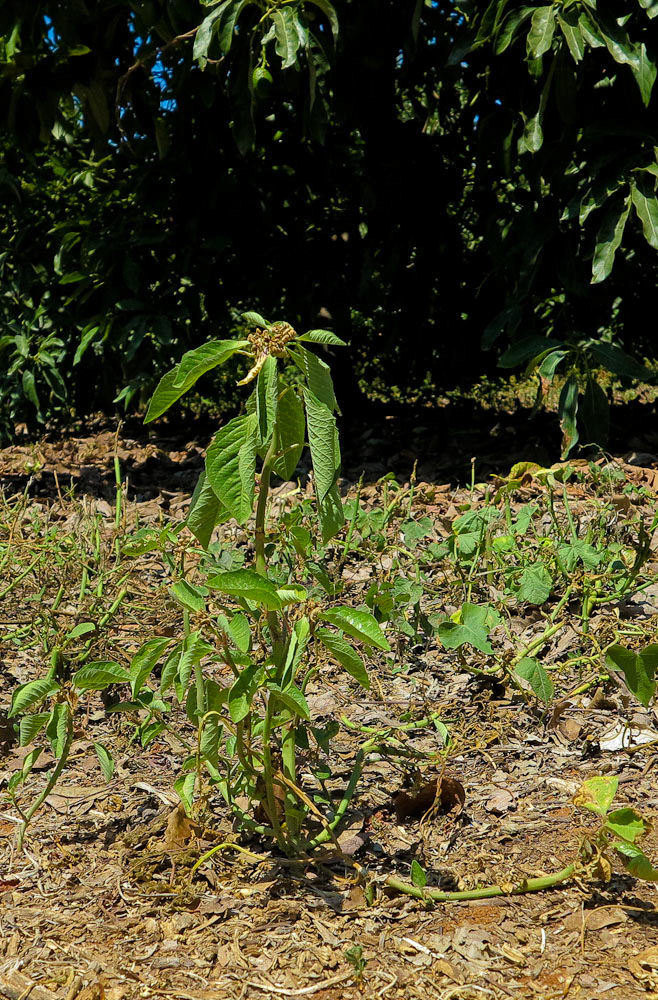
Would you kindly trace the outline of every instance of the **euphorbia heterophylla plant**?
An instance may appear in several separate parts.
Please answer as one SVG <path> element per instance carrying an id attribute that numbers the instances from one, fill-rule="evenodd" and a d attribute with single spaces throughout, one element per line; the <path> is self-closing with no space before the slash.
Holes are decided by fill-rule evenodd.
<path id="1" fill-rule="evenodd" d="M 337 482 L 341 457 L 335 415 L 337 407 L 329 366 L 305 345 L 345 346 L 343 342 L 330 331 L 313 330 L 299 336 L 287 322 L 269 323 L 257 313 L 246 313 L 245 323 L 256 328 L 246 339 L 213 341 L 185 354 L 179 364 L 162 379 L 153 396 L 145 419 L 150 422 L 164 412 L 206 372 L 240 353 L 252 363 L 240 385 L 254 384 L 244 412 L 221 428 L 208 448 L 205 467 L 193 495 L 187 525 L 205 548 L 216 525 L 232 519 L 245 526 L 256 509 L 253 524 L 255 567 L 211 575 L 200 588 L 183 581 L 172 592 L 186 609 L 187 634 L 164 662 L 160 688 L 163 696 L 172 685 L 198 730 L 198 753 L 189 759 L 176 786 L 186 806 L 191 803 L 203 764 L 233 810 L 246 826 L 274 836 L 280 847 L 290 854 L 331 838 L 347 807 L 357 776 L 356 772 L 346 795 L 328 817 L 322 815 L 297 780 L 297 749 L 309 746 L 309 734 L 326 747 L 325 733 L 312 727 L 305 691 L 321 660 L 316 651 L 319 644 L 364 687 L 370 686 L 364 662 L 353 641 L 388 651 L 389 643 L 373 617 L 363 610 L 338 606 L 321 612 L 310 605 L 305 587 L 293 579 L 278 587 L 268 577 L 266 547 L 268 495 L 272 473 L 290 480 L 306 442 L 310 449 L 319 528 L 323 543 L 329 542 L 345 521 Z M 234 683 L 223 688 L 202 673 L 199 660 L 214 653 L 234 672 Z M 201 615 L 214 639 L 213 647 L 189 627 L 189 612 Z M 293 362 L 300 374 L 294 383 L 286 383 L 280 361 Z M 237 802 L 245 797 L 261 801 L 254 818 Z M 310 813 L 320 824 L 319 831 L 303 833 L 303 823 Z M 196 679 L 187 691 L 194 666 Z M 211 601 L 210 590 L 221 596 Z"/>

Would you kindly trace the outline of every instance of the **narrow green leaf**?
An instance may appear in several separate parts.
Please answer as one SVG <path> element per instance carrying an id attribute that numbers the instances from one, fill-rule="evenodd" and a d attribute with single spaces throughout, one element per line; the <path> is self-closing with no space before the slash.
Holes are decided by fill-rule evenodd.
<path id="1" fill-rule="evenodd" d="M 339 32 L 339 24 L 336 12 L 332 4 L 327 0 L 308 0 L 306 1 L 312 3 L 316 6 L 324 13 L 330 25 L 334 42 L 335 43 L 337 41 Z"/>
<path id="2" fill-rule="evenodd" d="M 115 661 L 95 661 L 80 669 L 73 675 L 72 680 L 73 685 L 80 690 L 102 690 L 111 684 L 118 683 L 128 683 L 131 679 L 129 673 Z"/>
<path id="3" fill-rule="evenodd" d="M 274 683 L 269 683 L 268 688 L 270 694 L 283 704 L 294 715 L 298 715 L 307 720 L 311 719 L 307 702 L 301 691 L 291 682 L 284 690 Z"/>
<path id="4" fill-rule="evenodd" d="M 557 20 L 572 57 L 577 64 L 583 59 L 585 45 L 583 35 L 578 20 L 577 10 L 573 7 L 567 9 L 563 8 L 557 15 Z"/>
<path id="5" fill-rule="evenodd" d="M 497 36 L 495 46 L 495 51 L 496 55 L 500 55 L 510 46 L 517 36 L 519 29 L 528 18 L 533 15 L 536 8 L 526 6 L 510 13 L 504 22 Z"/>
<path id="6" fill-rule="evenodd" d="M 656 63 L 649 57 L 644 41 L 637 47 L 638 57 L 638 65 L 633 68 L 634 76 L 639 89 L 642 100 L 645 106 L 649 105 L 655 82 L 657 73 Z"/>
<path id="7" fill-rule="evenodd" d="M 589 351 L 600 364 L 614 374 L 644 381 L 652 381 L 655 376 L 651 371 L 636 359 L 617 346 L 603 342 L 591 341 L 587 346 Z"/>
<path id="8" fill-rule="evenodd" d="M 330 331 L 318 329 L 309 331 L 297 337 L 297 342 L 309 342 L 327 345 L 338 346 L 347 346 L 346 342 L 342 340 Z"/>
<path id="9" fill-rule="evenodd" d="M 391 648 L 387 639 L 373 616 L 367 612 L 346 606 L 341 606 L 323 612 L 318 615 L 320 619 L 336 626 L 352 637 L 390 653 Z"/>
<path id="10" fill-rule="evenodd" d="M 645 238 L 653 249 L 658 249 L 658 204 L 653 183 L 649 182 L 647 177 L 646 181 L 639 179 L 632 191 L 632 200 L 637 215 L 641 222 Z"/>
<path id="11" fill-rule="evenodd" d="M 578 382 L 576 374 L 571 374 L 562 388 L 558 404 L 558 413 L 562 434 L 562 449 L 561 456 L 562 460 L 566 459 L 579 440 L 579 433 L 577 424 L 578 402 Z"/>
<path id="12" fill-rule="evenodd" d="M 65 702 L 59 702 L 54 707 L 50 719 L 46 728 L 46 734 L 50 743 L 53 755 L 57 760 L 61 757 L 64 751 L 69 733 L 69 729 L 72 724 L 69 705 Z"/>
<path id="13" fill-rule="evenodd" d="M 113 758 L 109 751 L 99 742 L 94 743 L 94 748 L 98 758 L 104 778 L 109 783 L 114 775 L 115 763 Z"/>
<path id="14" fill-rule="evenodd" d="M 50 718 L 50 711 L 23 717 L 20 721 L 19 728 L 19 745 L 23 747 L 31 743 L 46 724 Z"/>
<path id="15" fill-rule="evenodd" d="M 52 675 L 47 677 L 26 683 L 20 686 L 13 691 L 11 706 L 8 714 L 10 718 L 23 713 L 59 690 L 60 684 Z"/>
<path id="16" fill-rule="evenodd" d="M 295 349 L 290 351 L 290 355 L 305 377 L 308 388 L 319 401 L 323 403 L 333 412 L 338 410 L 329 366 L 311 351 L 299 344 Z"/>
<path id="17" fill-rule="evenodd" d="M 586 438 L 586 443 L 599 445 L 605 448 L 608 438 L 610 419 L 610 407 L 607 395 L 605 391 L 596 379 L 589 374 L 587 380 L 584 394 L 580 406 L 580 413 L 584 427 Z"/>
<path id="18" fill-rule="evenodd" d="M 539 700 L 545 703 L 549 703 L 552 699 L 554 692 L 554 686 L 550 677 L 536 658 L 524 657 L 516 666 L 515 671 L 517 675 L 528 682 L 533 692 Z"/>
<path id="19" fill-rule="evenodd" d="M 208 342 L 184 354 L 176 369 L 176 374 L 172 386 L 174 390 L 181 389 L 184 393 L 206 372 L 224 363 L 238 351 L 251 348 L 248 340 L 218 340 Z"/>
<path id="20" fill-rule="evenodd" d="M 264 446 L 270 440 L 275 422 L 277 418 L 278 400 L 278 380 L 277 359 L 270 355 L 266 360 L 257 377 L 255 396 L 259 443 Z"/>
<path id="21" fill-rule="evenodd" d="M 418 888 L 424 888 L 427 883 L 427 878 L 426 873 L 422 867 L 416 859 L 412 861 L 410 872 L 412 884 Z"/>
<path id="22" fill-rule="evenodd" d="M 136 698 L 142 688 L 145 681 L 166 649 L 173 641 L 171 637 L 156 637 L 146 641 L 132 659 L 129 672 L 132 698 Z"/>
<path id="23" fill-rule="evenodd" d="M 208 592 L 207 588 L 194 586 L 186 581 L 182 580 L 173 585 L 169 591 L 170 595 L 185 609 L 194 613 L 199 613 L 205 610 L 205 598 Z"/>
<path id="24" fill-rule="evenodd" d="M 245 569 L 216 575 L 207 580 L 208 587 L 219 590 L 234 597 L 250 600 L 262 605 L 270 610 L 279 610 L 281 606 L 281 601 L 274 586 L 268 579 L 249 569 Z"/>
<path id="25" fill-rule="evenodd" d="M 238 19 L 244 8 L 253 0 L 230 0 L 230 2 L 224 6 L 218 31 L 220 47 L 223 53 L 227 53 L 231 48 Z"/>
<path id="26" fill-rule="evenodd" d="M 308 389 L 304 388 L 303 392 L 307 418 L 307 427 L 317 496 L 319 501 L 323 500 L 335 484 L 340 465 L 340 454 L 335 417 L 327 405 L 322 402 Z"/>
<path id="27" fill-rule="evenodd" d="M 193 807 L 196 778 L 195 772 L 191 772 L 179 776 L 174 783 L 174 790 L 178 795 L 185 809 L 186 813 L 190 813 Z"/>
<path id="28" fill-rule="evenodd" d="M 178 365 L 162 377 L 152 396 L 144 419 L 144 423 L 149 423 L 161 415 L 175 403 L 185 391 L 183 388 L 177 389 L 174 388 L 174 382 L 178 373 Z"/>
<path id="29" fill-rule="evenodd" d="M 322 642 L 332 655 L 345 669 L 364 689 L 369 690 L 370 682 L 363 660 L 360 655 L 342 635 L 323 628 L 316 628 L 314 634 L 316 639 Z"/>
<path id="30" fill-rule="evenodd" d="M 202 69 L 207 61 L 207 53 L 213 37 L 218 27 L 219 20 L 227 7 L 235 1 L 233 0 L 225 0 L 221 4 L 208 15 L 201 23 L 197 29 L 194 39 L 193 50 L 193 58 L 199 62 Z"/>
<path id="31" fill-rule="evenodd" d="M 608 210 L 597 235 L 592 267 L 592 276 L 591 283 L 599 283 L 605 280 L 611 272 L 616 252 L 622 241 L 624 230 L 630 211 L 631 199 L 630 195 L 625 198 L 623 202 L 615 201 Z"/>
<path id="32" fill-rule="evenodd" d="M 304 586 L 297 584 L 287 584 L 282 587 L 277 589 L 277 593 L 283 605 L 303 602 L 308 599 L 308 592 Z"/>

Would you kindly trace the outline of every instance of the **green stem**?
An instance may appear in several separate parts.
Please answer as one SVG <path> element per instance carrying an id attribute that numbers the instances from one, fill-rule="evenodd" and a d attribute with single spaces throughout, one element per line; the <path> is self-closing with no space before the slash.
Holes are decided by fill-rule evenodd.
<path id="1" fill-rule="evenodd" d="M 69 709 L 66 740 L 60 757 L 42 792 L 39 794 L 25 814 L 25 818 L 18 831 L 17 846 L 18 850 L 22 849 L 25 834 L 28 826 L 32 818 L 50 793 L 58 780 L 61 773 L 67 761 L 73 739 L 73 721 Z"/>
<path id="2" fill-rule="evenodd" d="M 387 887 L 422 900 L 430 900 L 438 902 L 465 901 L 517 895 L 545 890 L 561 883 L 573 877 L 577 869 L 577 863 L 572 863 L 560 871 L 552 875 L 528 879 L 509 887 L 503 887 L 496 885 L 473 890 L 450 892 L 417 887 L 391 876 L 385 880 L 384 885 Z"/>

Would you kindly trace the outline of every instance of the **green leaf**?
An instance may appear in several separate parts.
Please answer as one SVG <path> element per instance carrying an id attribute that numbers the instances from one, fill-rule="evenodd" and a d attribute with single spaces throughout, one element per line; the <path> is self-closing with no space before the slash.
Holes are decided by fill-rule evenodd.
<path id="1" fill-rule="evenodd" d="M 204 548 L 208 547 L 214 526 L 221 521 L 221 512 L 226 510 L 220 502 L 207 478 L 205 470 L 200 475 L 193 493 L 186 521 L 186 525 Z"/>
<path id="2" fill-rule="evenodd" d="M 305 719 L 310 720 L 310 715 L 308 705 L 304 696 L 300 690 L 291 682 L 284 690 L 274 683 L 269 683 L 268 689 L 272 695 L 284 705 L 294 715 L 298 715 Z"/>
<path id="3" fill-rule="evenodd" d="M 578 402 L 578 382 L 576 374 L 571 374 L 565 383 L 561 391 L 558 404 L 558 413 L 562 434 L 562 449 L 561 456 L 562 460 L 566 459 L 579 440 L 579 434 L 577 424 Z"/>
<path id="4" fill-rule="evenodd" d="M 259 444 L 264 445 L 270 440 L 275 422 L 277 418 L 278 400 L 278 380 L 277 359 L 270 355 L 266 359 L 261 370 L 258 374 L 255 393 L 256 408 L 255 412 L 258 426 Z"/>
<path id="5" fill-rule="evenodd" d="M 223 10 L 218 32 L 220 47 L 223 53 L 227 53 L 231 48 L 238 19 L 244 8 L 253 0 L 230 0 L 230 3 L 225 4 Z"/>
<path id="6" fill-rule="evenodd" d="M 244 569 L 215 575 L 207 580 L 207 585 L 212 588 L 235 597 L 253 601 L 265 607 L 269 610 L 278 610 L 283 606 L 274 586 L 268 579 L 249 569 Z"/>
<path id="7" fill-rule="evenodd" d="M 208 593 L 207 588 L 195 586 L 183 580 L 173 584 L 169 591 L 170 595 L 185 609 L 194 613 L 205 611 L 205 597 Z"/>
<path id="8" fill-rule="evenodd" d="M 21 769 L 21 775 L 23 779 L 27 778 L 43 751 L 43 747 L 38 747 L 28 753 L 24 759 Z M 48 713 L 48 717 L 50 718 L 50 713 Z"/>
<path id="9" fill-rule="evenodd" d="M 551 5 L 540 7 L 535 10 L 532 17 L 531 27 L 527 37 L 527 51 L 529 59 L 539 59 L 551 47 L 555 26 L 555 6 Z"/>
<path id="10" fill-rule="evenodd" d="M 600 283 L 608 277 L 612 269 L 616 252 L 621 243 L 625 226 L 630 212 L 631 202 L 630 194 L 621 203 L 616 199 L 607 212 L 597 235 L 592 265 L 592 276 L 591 283 Z"/>
<path id="11" fill-rule="evenodd" d="M 480 606 L 465 603 L 461 609 L 459 622 L 448 620 L 441 622 L 438 628 L 437 633 L 441 641 L 446 648 L 457 648 L 466 643 L 489 655 L 493 654 L 493 650 L 488 640 L 489 632 L 500 623 L 500 615 L 490 605 Z"/>
<path id="12" fill-rule="evenodd" d="M 595 378 L 589 374 L 587 380 L 585 390 L 580 406 L 580 412 L 586 435 L 586 443 L 594 443 L 604 447 L 608 439 L 610 419 L 610 408 L 606 392 Z"/>
<path id="13" fill-rule="evenodd" d="M 632 191 L 632 199 L 637 215 L 641 222 L 645 238 L 652 248 L 658 249 L 658 202 L 652 182 L 639 179 Z"/>
<path id="14" fill-rule="evenodd" d="M 605 826 L 616 836 L 627 842 L 634 843 L 646 835 L 651 829 L 651 824 L 647 821 L 634 809 L 630 807 L 624 807 L 608 814 Z"/>
<path id="15" fill-rule="evenodd" d="M 370 687 L 370 681 L 362 657 L 342 635 L 323 628 L 316 628 L 314 634 L 316 639 L 322 642 L 332 655 L 359 684 L 368 691 Z"/>
<path id="16" fill-rule="evenodd" d="M 320 503 L 335 484 L 340 466 L 340 452 L 335 418 L 331 410 L 308 389 L 303 389 L 307 420 L 308 435 L 317 497 Z"/>
<path id="17" fill-rule="evenodd" d="M 522 572 L 518 589 L 516 593 L 518 600 L 539 606 L 548 601 L 553 585 L 553 579 L 543 563 L 537 563 L 528 567 Z"/>
<path id="18" fill-rule="evenodd" d="M 40 409 L 40 404 L 36 389 L 35 377 L 32 371 L 28 370 L 25 370 L 22 375 L 22 386 L 23 392 L 27 399 L 31 401 L 38 412 Z"/>
<path id="19" fill-rule="evenodd" d="M 19 729 L 19 744 L 22 748 L 33 741 L 33 740 L 43 728 L 50 718 L 51 712 L 45 712 L 24 717 L 20 720 Z"/>
<path id="20" fill-rule="evenodd" d="M 574 8 L 563 9 L 557 13 L 557 20 L 572 57 L 577 64 L 583 59 L 585 44 L 578 20 L 577 10 Z"/>
<path id="21" fill-rule="evenodd" d="M 46 734 L 50 742 L 53 755 L 57 760 L 61 757 L 65 749 L 70 729 L 72 722 L 69 705 L 65 702 L 59 702 L 54 707 L 46 729 Z"/>
<path id="22" fill-rule="evenodd" d="M 195 631 L 186 636 L 184 640 L 176 645 L 167 658 L 163 666 L 160 682 L 160 691 L 163 695 L 172 684 L 176 684 L 178 700 L 182 701 L 192 669 L 205 656 L 213 651 L 213 647 L 202 639 L 199 632 Z"/>
<path id="23" fill-rule="evenodd" d="M 538 374 L 546 380 L 551 381 L 559 364 L 571 353 L 567 350 L 552 350 L 546 356 L 542 362 L 538 365 L 537 370 Z"/>
<path id="24" fill-rule="evenodd" d="M 115 661 L 96 661 L 80 669 L 73 675 L 72 680 L 73 685 L 80 690 L 102 690 L 111 684 L 118 683 L 128 683 L 131 679 L 130 674 Z"/>
<path id="25" fill-rule="evenodd" d="M 531 335 L 514 342 L 501 356 L 498 361 L 498 367 L 505 368 L 513 368 L 525 363 L 548 350 L 564 347 L 563 343 L 552 338 L 536 335 Z"/>
<path id="26" fill-rule="evenodd" d="M 249 326 L 259 327 L 266 330 L 270 328 L 270 324 L 258 313 L 253 311 L 249 311 L 242 314 L 242 318 L 245 324 Z"/>
<path id="27" fill-rule="evenodd" d="M 618 854 L 627 871 L 635 877 L 647 881 L 654 882 L 658 882 L 658 870 L 654 867 L 649 859 L 636 845 L 624 842 L 614 842 L 613 847 Z"/>
<path id="28" fill-rule="evenodd" d="M 322 620 L 334 625 L 352 637 L 390 653 L 391 646 L 374 617 L 367 612 L 345 606 L 341 606 L 322 612 L 318 617 Z"/>
<path id="29" fill-rule="evenodd" d="M 151 672 L 165 650 L 172 642 L 171 637 L 157 637 L 146 641 L 132 659 L 129 672 L 132 698 L 136 698 L 143 686 L 144 682 Z"/>
<path id="30" fill-rule="evenodd" d="M 308 388 L 319 401 L 323 403 L 333 412 L 338 410 L 329 366 L 312 352 L 301 345 L 290 351 L 290 355 L 305 377 Z"/>
<path id="31" fill-rule="evenodd" d="M 649 18 L 653 18 L 658 16 L 658 0 L 639 0 L 640 6 L 644 8 Z"/>
<path id="32" fill-rule="evenodd" d="M 517 675 L 528 682 L 533 692 L 537 698 L 545 703 L 549 703 L 553 697 L 554 691 L 554 687 L 550 677 L 536 658 L 524 657 L 516 666 L 515 671 Z"/>
<path id="33" fill-rule="evenodd" d="M 152 396 L 144 419 L 144 423 L 149 423 L 161 415 L 175 403 L 185 391 L 183 388 L 175 389 L 174 385 L 178 372 L 178 364 L 162 377 Z"/>
<path id="34" fill-rule="evenodd" d="M 427 878 L 426 873 L 422 867 L 416 859 L 412 861 L 410 874 L 412 883 L 414 886 L 421 889 L 425 887 L 427 883 Z"/>
<path id="35" fill-rule="evenodd" d="M 276 51 L 282 62 L 282 70 L 297 65 L 297 53 L 300 46 L 300 38 L 295 25 L 295 14 L 290 6 L 272 9 L 269 16 L 274 26 L 276 44 L 275 45 Z"/>
<path id="36" fill-rule="evenodd" d="M 194 40 L 193 51 L 193 58 L 201 63 L 201 69 L 205 66 L 207 59 L 207 53 L 213 36 L 217 30 L 219 20 L 227 6 L 234 2 L 234 0 L 225 0 L 205 18 L 197 28 Z"/>
<path id="37" fill-rule="evenodd" d="M 322 541 L 324 545 L 339 532 L 345 521 L 343 507 L 338 487 L 334 484 L 322 501 L 318 501 L 317 510 Z M 322 583 L 327 593 L 331 593 L 331 583 L 329 587 Z M 314 570 L 317 579 L 322 582 L 316 570 Z"/>
<path id="38" fill-rule="evenodd" d="M 84 622 L 77 625 L 66 634 L 66 641 L 88 634 L 95 631 L 97 626 L 92 622 Z"/>
<path id="39" fill-rule="evenodd" d="M 236 724 L 243 720 L 249 713 L 254 694 L 262 682 L 264 675 L 264 669 L 255 664 L 251 664 L 243 670 L 230 689 L 228 696 L 228 708 L 232 721 Z"/>
<path id="40" fill-rule="evenodd" d="M 241 614 L 235 614 L 228 623 L 228 634 L 235 645 L 242 653 L 248 653 L 251 647 L 251 630 L 249 621 L 245 615 Z"/>
<path id="41" fill-rule="evenodd" d="M 13 691 L 11 707 L 8 713 L 9 718 L 22 713 L 39 703 L 59 690 L 60 686 L 58 681 L 50 675 L 44 678 L 29 682 L 20 686 Z"/>
<path id="42" fill-rule="evenodd" d="M 297 584 L 287 584 L 282 587 L 277 589 L 277 593 L 281 601 L 282 605 L 286 605 L 303 602 L 308 599 L 308 592 L 304 586 Z"/>
<path id="43" fill-rule="evenodd" d="M 649 57 L 644 41 L 637 48 L 638 60 L 638 64 L 632 67 L 634 76 L 640 92 L 641 98 L 645 106 L 649 105 L 656 78 L 657 70 L 656 63 Z"/>
<path id="44" fill-rule="evenodd" d="M 195 786 L 196 780 L 196 775 L 193 771 L 192 773 L 183 774 L 178 777 L 174 783 L 174 790 L 178 795 L 188 815 L 193 807 Z"/>
<path id="45" fill-rule="evenodd" d="M 623 674 L 626 684 L 631 692 L 644 707 L 648 707 L 655 693 L 656 687 L 655 679 L 658 668 L 658 644 L 652 644 L 637 652 L 627 649 L 620 644 L 615 644 L 608 649 L 606 655 L 606 664 L 612 671 L 619 670 Z"/>
<path id="46" fill-rule="evenodd" d="M 238 351 L 251 348 L 248 340 L 219 340 L 208 342 L 195 349 L 184 354 L 176 369 L 176 375 L 173 382 L 173 389 L 181 389 L 184 393 L 206 372 L 224 363 Z"/>
<path id="47" fill-rule="evenodd" d="M 246 522 L 252 511 L 255 486 L 256 445 L 258 420 L 255 414 L 248 414 L 233 419 L 218 432 L 208 449 L 206 457 L 206 474 L 208 482 L 220 502 L 219 517 L 224 520 L 234 518 L 241 524 Z"/>
<path id="48" fill-rule="evenodd" d="M 655 378 L 654 374 L 646 367 L 630 355 L 618 347 L 604 342 L 590 341 L 587 346 L 594 358 L 604 367 L 611 372 L 619 376 L 632 378 L 636 380 L 651 381 Z"/>
<path id="49" fill-rule="evenodd" d="M 304 446 L 306 425 L 303 405 L 293 387 L 289 386 L 285 388 L 279 397 L 277 418 L 278 422 L 278 437 L 279 451 L 273 463 L 273 471 L 284 480 L 290 480 L 296 468 Z"/>
<path id="50" fill-rule="evenodd" d="M 585 781 L 574 797 L 573 801 L 575 805 L 582 807 L 605 817 L 616 794 L 618 785 L 618 778 L 614 776 L 595 776 Z"/>
<path id="51" fill-rule="evenodd" d="M 525 21 L 535 12 L 536 8 L 530 7 L 523 7 L 518 10 L 511 12 L 504 22 L 497 36 L 495 46 L 495 54 L 498 55 L 502 54 L 516 38 L 518 30 Z"/>
<path id="52" fill-rule="evenodd" d="M 304 334 L 297 337 L 297 342 L 308 342 L 336 346 L 347 346 L 346 342 L 342 340 L 330 331 L 317 329 L 308 331 Z"/>
<path id="53" fill-rule="evenodd" d="M 109 783 L 114 775 L 115 763 L 113 758 L 109 751 L 99 742 L 94 743 L 94 748 L 98 758 L 104 778 Z"/>

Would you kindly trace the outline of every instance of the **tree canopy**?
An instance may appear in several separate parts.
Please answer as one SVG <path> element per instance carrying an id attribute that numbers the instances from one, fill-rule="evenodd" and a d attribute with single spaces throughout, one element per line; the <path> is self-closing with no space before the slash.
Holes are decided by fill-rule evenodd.
<path id="1" fill-rule="evenodd" d="M 416 0 L 77 0 L 64 4 L 7 0 L 0 10 L 0 105 L 4 167 L 0 177 L 5 213 L 0 231 L 4 372 L 0 378 L 6 434 L 19 419 L 109 406 L 116 396 L 132 407 L 183 352 L 211 336 L 234 336 L 242 308 L 312 326 L 320 315 L 356 347 L 361 376 L 377 387 L 420 391 L 426 382 L 445 387 L 493 368 L 535 362 L 545 383 L 556 371 L 573 374 L 562 415 L 589 417 L 588 439 L 602 434 L 605 404 L 592 373 L 601 364 L 622 376 L 635 377 L 644 369 L 628 356 L 655 357 L 655 340 L 646 321 L 655 279 L 658 222 L 655 93 L 658 1 L 562 0 L 553 4 Z"/>

